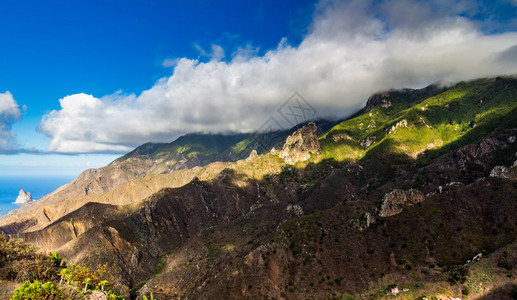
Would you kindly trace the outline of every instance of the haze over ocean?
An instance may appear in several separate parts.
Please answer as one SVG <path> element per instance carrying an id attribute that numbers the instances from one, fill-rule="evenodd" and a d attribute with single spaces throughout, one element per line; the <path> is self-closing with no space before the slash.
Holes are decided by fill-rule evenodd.
<path id="1" fill-rule="evenodd" d="M 72 175 L 53 175 L 49 176 L 35 175 L 28 176 L 20 175 L 12 176 L 0 175 L 0 214 L 2 215 L 21 206 L 14 204 L 20 190 L 21 189 L 32 194 L 33 199 L 39 199 L 63 185 L 73 180 L 76 177 Z"/>

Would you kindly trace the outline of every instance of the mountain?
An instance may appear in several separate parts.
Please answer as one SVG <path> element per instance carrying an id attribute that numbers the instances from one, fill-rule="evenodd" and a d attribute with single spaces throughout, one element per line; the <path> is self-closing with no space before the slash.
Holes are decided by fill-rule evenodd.
<path id="1" fill-rule="evenodd" d="M 163 188 L 178 187 L 185 184 L 196 176 L 202 178 L 213 176 L 212 172 L 218 172 L 219 167 L 208 169 L 202 167 L 214 162 L 218 162 L 217 166 L 224 166 L 226 162 L 232 162 L 248 157 L 253 149 L 262 154 L 268 152 L 274 147 L 281 148 L 286 137 L 304 124 L 300 124 L 288 130 L 264 133 L 244 134 L 212 134 L 196 133 L 185 135 L 170 143 L 149 143 L 142 145 L 103 168 L 86 170 L 78 176 L 75 180 L 47 195 L 40 200 L 12 211 L 0 220 L 0 226 L 6 225 L 4 232 L 12 234 L 23 231 L 27 232 L 41 229 L 85 204 L 89 202 L 97 202 L 123 205 L 140 201 Z M 335 125 L 339 121 L 315 120 L 320 134 Z M 172 174 L 168 176 L 158 176 L 157 180 L 155 174 Z"/>
<path id="2" fill-rule="evenodd" d="M 449 86 L 433 85 L 423 89 L 392 90 L 371 95 L 362 111 L 339 122 L 317 122 L 278 133 L 278 140 L 268 145 L 277 151 L 264 150 L 249 156 L 257 138 L 252 135 L 187 135 L 170 144 L 145 144 L 98 172 L 120 169 L 126 182 L 116 185 L 104 180 L 106 191 L 99 185 L 92 193 L 72 194 L 73 182 L 43 199 L 30 204 L 0 221 L 0 230 L 34 244 L 44 251 L 56 250 L 71 264 L 81 263 L 94 267 L 106 263 L 116 267 L 120 283 L 131 289 L 132 298 L 152 294 L 158 299 L 181 298 L 351 298 L 382 298 L 397 285 L 404 298 L 465 296 L 504 299 L 515 293 L 517 220 L 517 78 L 511 76 L 473 80 Z M 185 159 L 193 165 L 175 169 Z M 144 171 L 131 172 L 123 165 Z"/>
<path id="3" fill-rule="evenodd" d="M 245 139 L 249 138 L 252 134 L 187 134 L 170 143 L 148 143 L 138 147 L 134 150 L 114 161 L 114 163 L 130 162 L 135 167 L 141 165 L 146 172 L 155 173 L 169 173 L 172 171 L 204 165 L 216 161 L 228 161 L 235 160 L 239 157 L 241 149 L 236 149 L 235 145 Z"/>
<path id="4" fill-rule="evenodd" d="M 274 147 L 281 148 L 287 136 L 306 124 L 302 123 L 288 130 L 283 131 L 281 130 L 265 133 L 257 132 L 259 133 L 241 134 L 236 133 L 222 134 L 211 134 L 195 133 L 182 136 L 170 143 L 147 143 L 138 147 L 125 155 L 115 160 L 112 164 L 125 164 L 124 170 L 133 169 L 144 170 L 139 173 L 163 174 L 183 169 L 189 169 L 198 166 L 205 166 L 213 162 L 231 162 L 248 157 L 252 150 L 256 150 L 260 155 L 268 152 Z M 338 123 L 340 121 L 330 121 L 322 119 L 312 121 L 318 124 L 320 133 L 322 133 Z"/>

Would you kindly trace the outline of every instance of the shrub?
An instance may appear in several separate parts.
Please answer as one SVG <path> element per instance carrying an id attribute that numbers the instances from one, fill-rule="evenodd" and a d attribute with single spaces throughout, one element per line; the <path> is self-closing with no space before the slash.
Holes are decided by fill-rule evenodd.
<path id="1" fill-rule="evenodd" d="M 459 283 L 461 284 L 465 283 L 466 280 L 469 273 L 469 269 L 465 267 L 458 267 L 453 269 L 452 269 L 449 275 L 448 280 L 450 283 L 455 284 Z"/>
<path id="2" fill-rule="evenodd" d="M 124 298 L 123 297 L 118 295 L 117 293 L 112 291 L 108 291 L 107 295 L 110 300 L 124 300 Z M 151 298 L 151 300 L 152 300 L 155 298 Z M 150 296 L 152 297 L 152 295 Z"/>
<path id="3" fill-rule="evenodd" d="M 510 259 L 508 250 L 505 250 L 498 258 L 497 265 L 498 267 L 503 268 L 509 271 L 512 270 L 513 267 L 511 263 L 510 264 L 511 259 Z"/>
<path id="4" fill-rule="evenodd" d="M 0 279 L 20 282 L 37 280 L 41 282 L 53 281 L 57 279 L 57 270 L 53 263 L 49 258 L 37 253 L 37 248 L 31 244 L 25 242 L 21 240 L 12 239 L 4 235 L 0 235 Z"/>
<path id="5" fill-rule="evenodd" d="M 47 282 L 43 284 L 37 281 L 32 282 L 26 281 L 22 286 L 15 290 L 15 291 L 10 300 L 32 299 L 47 299 L 56 300 L 65 299 L 69 299 L 59 288 L 50 282 Z"/>
<path id="6" fill-rule="evenodd" d="M 57 252 L 53 251 L 52 251 L 49 256 L 50 259 L 53 263 L 55 267 L 60 268 L 66 268 L 66 262 L 64 262 L 62 258 Z"/>
<path id="7" fill-rule="evenodd" d="M 462 290 L 462 294 L 466 296 L 470 295 L 469 294 L 469 290 L 468 287 L 464 287 Z"/>
<path id="8" fill-rule="evenodd" d="M 78 264 L 76 265 L 70 265 L 69 267 L 61 269 L 59 273 L 61 277 L 61 281 L 78 290 L 81 289 L 85 293 L 89 290 L 96 290 L 107 291 L 110 299 L 118 299 L 111 297 L 119 294 L 123 294 L 126 292 L 123 286 L 113 285 L 110 283 L 116 282 L 115 272 L 106 265 L 98 266 L 95 271 L 94 271 L 87 267 Z"/>
<path id="9" fill-rule="evenodd" d="M 81 292 L 86 293 L 90 290 L 100 290 L 106 293 L 110 299 L 124 299 L 118 295 L 129 296 L 129 289 L 117 283 L 117 272 L 106 265 L 99 266 L 94 270 L 81 265 L 72 265 L 67 267 L 61 256 L 53 250 L 48 256 L 37 253 L 36 247 L 21 240 L 12 239 L 0 233 L 0 280 L 24 282 L 22 286 L 15 291 L 12 299 L 69 299 L 73 295 Z M 56 286 L 57 282 L 59 282 L 59 287 Z"/>

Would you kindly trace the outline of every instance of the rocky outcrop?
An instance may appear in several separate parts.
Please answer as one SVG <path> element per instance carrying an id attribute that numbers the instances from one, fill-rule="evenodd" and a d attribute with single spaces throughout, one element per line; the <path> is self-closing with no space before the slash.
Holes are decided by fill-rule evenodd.
<path id="1" fill-rule="evenodd" d="M 246 159 L 248 160 L 252 160 L 258 156 L 258 154 L 256 150 L 254 149 L 253 149 L 250 154 L 248 158 Z"/>
<path id="2" fill-rule="evenodd" d="M 336 142 L 340 140 L 350 140 L 352 139 L 348 134 L 344 133 L 337 133 L 339 134 L 334 134 L 332 137 L 333 141 Z"/>
<path id="3" fill-rule="evenodd" d="M 513 180 L 517 180 L 517 173 L 514 169 L 505 167 L 506 166 L 495 166 L 490 173 L 490 177 L 500 178 Z"/>
<path id="4" fill-rule="evenodd" d="M 22 188 L 19 192 L 19 194 L 15 202 L 17 204 L 25 204 L 29 202 L 33 201 L 33 199 L 30 192 L 25 192 Z"/>
<path id="5" fill-rule="evenodd" d="M 461 169 L 465 169 L 465 166 L 471 163 L 475 163 L 480 165 L 484 165 L 484 161 L 486 160 L 490 161 L 491 156 L 496 150 L 504 148 L 508 146 L 504 141 L 499 139 L 496 137 L 489 137 L 478 143 L 470 144 L 465 146 L 456 151 L 455 159 L 457 164 Z"/>
<path id="6" fill-rule="evenodd" d="M 378 93 L 371 96 L 367 101 L 365 111 L 368 112 L 376 108 L 381 107 L 385 108 L 389 107 L 393 104 L 392 103 L 389 99 L 390 98 L 390 94 L 386 92 L 382 93 Z"/>
<path id="7" fill-rule="evenodd" d="M 102 292 L 98 290 L 94 291 L 92 293 L 85 296 L 80 299 L 84 300 L 108 300 L 108 298 L 105 293 Z"/>
<path id="8" fill-rule="evenodd" d="M 286 163 L 291 164 L 295 164 L 296 162 L 308 160 L 310 157 L 311 153 L 316 153 L 320 149 L 320 145 L 317 134 L 317 127 L 313 122 L 309 123 L 309 124 L 294 132 L 291 136 L 287 137 L 286 141 L 282 149 L 279 153 L 279 157 L 283 159 Z"/>
<path id="9" fill-rule="evenodd" d="M 425 179 L 423 177 L 418 180 L 424 180 L 427 184 L 427 188 L 421 188 L 427 192 L 437 189 L 440 184 L 443 188 L 445 183 L 455 181 L 459 181 L 467 184 L 471 183 L 480 178 L 488 177 L 496 165 L 511 167 L 515 156 L 507 154 L 514 152 L 512 149 L 517 145 L 508 144 L 508 140 L 511 136 L 515 136 L 516 129 L 504 129 L 495 131 L 480 141 L 463 146 L 439 157 L 430 164 L 424 167 L 422 172 L 426 174 Z M 497 161 L 493 160 L 497 157 Z"/>
<path id="10" fill-rule="evenodd" d="M 402 212 L 405 206 L 409 206 L 414 205 L 425 200 L 424 194 L 418 190 L 412 189 L 407 191 L 396 189 L 391 192 L 384 195 L 381 210 L 379 214 L 380 217 L 387 217 L 391 216 L 396 215 Z"/>
<path id="11" fill-rule="evenodd" d="M 367 212 L 364 214 L 364 218 L 366 221 L 366 228 L 369 228 L 371 224 L 375 223 L 375 219 L 372 215 L 371 213 Z"/>
<path id="12" fill-rule="evenodd" d="M 369 147 L 375 143 L 376 139 L 376 137 L 375 136 L 371 136 L 369 137 L 368 137 L 361 142 L 361 147 L 362 145 L 364 149 L 365 149 Z"/>
<path id="13" fill-rule="evenodd" d="M 407 120 L 404 119 L 398 122 L 390 128 L 387 129 L 387 134 L 391 133 L 396 131 L 397 129 L 402 128 L 408 127 L 408 123 Z"/>
<path id="14" fill-rule="evenodd" d="M 299 205 L 295 205 L 289 204 L 286 209 L 287 213 L 294 215 L 296 217 L 300 217 L 304 215 L 304 211 L 303 210 Z"/>
<path id="15" fill-rule="evenodd" d="M 348 223 L 361 232 L 367 229 L 373 224 L 376 222 L 375 218 L 370 212 L 366 212 L 362 217 L 353 219 Z"/>

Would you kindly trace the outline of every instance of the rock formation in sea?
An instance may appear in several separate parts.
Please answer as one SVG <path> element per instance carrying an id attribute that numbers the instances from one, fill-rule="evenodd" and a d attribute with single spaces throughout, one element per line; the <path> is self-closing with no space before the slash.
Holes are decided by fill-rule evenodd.
<path id="1" fill-rule="evenodd" d="M 17 198 L 15 202 L 17 204 L 24 204 L 33 201 L 33 199 L 30 192 L 26 192 L 22 189 L 21 189 Z"/>

